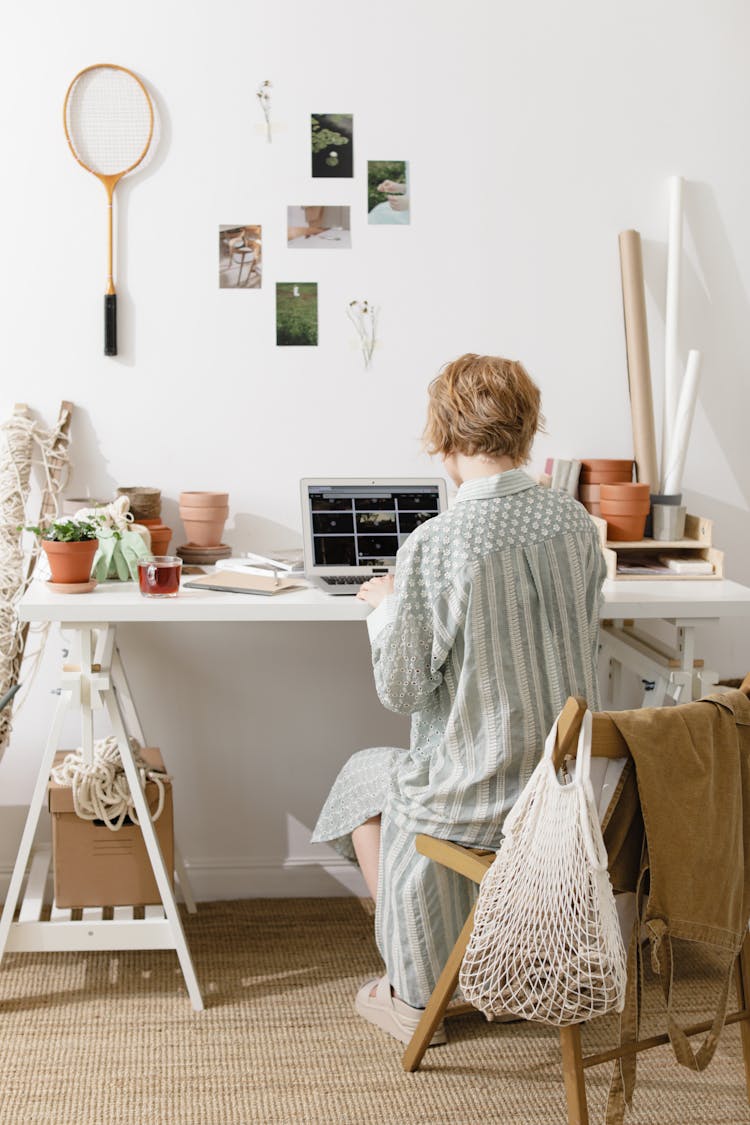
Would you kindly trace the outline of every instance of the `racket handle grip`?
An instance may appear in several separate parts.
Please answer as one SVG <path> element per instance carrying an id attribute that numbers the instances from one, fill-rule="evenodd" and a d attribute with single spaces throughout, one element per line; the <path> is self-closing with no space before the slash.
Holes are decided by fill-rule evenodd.
<path id="1" fill-rule="evenodd" d="M 105 356 L 117 356 L 117 319 L 116 294 L 106 294 L 104 298 L 104 313 L 105 335 L 104 352 Z"/>

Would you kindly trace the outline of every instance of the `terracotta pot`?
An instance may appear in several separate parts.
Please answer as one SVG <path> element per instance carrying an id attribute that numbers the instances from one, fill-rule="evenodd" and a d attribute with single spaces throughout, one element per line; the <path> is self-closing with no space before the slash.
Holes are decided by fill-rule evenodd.
<path id="1" fill-rule="evenodd" d="M 160 516 L 159 518 L 152 518 L 140 519 L 136 521 L 142 526 L 149 528 L 164 526 L 162 523 Z"/>
<path id="2" fill-rule="evenodd" d="M 632 477 L 633 461 L 624 459 L 581 459 L 582 471 L 603 471 L 607 472 L 618 471 L 625 471 Z"/>
<path id="3" fill-rule="evenodd" d="M 185 531 L 188 541 L 187 545 L 197 547 L 216 547 L 221 546 L 221 540 L 225 520 L 213 521 L 193 521 L 183 520 Z"/>
<path id="4" fill-rule="evenodd" d="M 602 518 L 606 519 L 608 539 L 614 541 L 639 541 L 643 539 L 647 514 L 637 515 L 610 515 L 602 511 Z"/>
<path id="5" fill-rule="evenodd" d="M 52 581 L 56 583 L 84 583 L 90 579 L 93 559 L 98 547 L 98 539 L 77 542 L 60 542 L 49 540 L 40 540 L 47 557 L 51 571 Z"/>
<path id="6" fill-rule="evenodd" d="M 632 472 L 623 470 L 617 470 L 613 471 L 594 471 L 586 472 L 582 471 L 579 478 L 583 483 L 629 483 L 632 479 Z"/>
<path id="7" fill-rule="evenodd" d="M 578 489 L 578 493 L 580 501 L 592 501 L 598 503 L 600 500 L 600 484 L 579 484 Z"/>
<path id="8" fill-rule="evenodd" d="M 619 504 L 615 501 L 603 501 L 599 505 L 602 510 L 602 516 L 604 520 L 630 520 L 630 516 L 647 517 L 652 508 L 649 507 L 639 507 L 638 504 L 630 504 L 626 502 Z"/>
<path id="9" fill-rule="evenodd" d="M 621 501 L 626 499 L 631 500 L 646 500 L 650 503 L 650 486 L 646 483 L 619 483 L 611 484 L 603 483 L 601 486 L 600 497 L 602 502 L 609 499 Z"/>
<path id="10" fill-rule="evenodd" d="M 591 501 L 587 501 L 582 503 L 590 515 L 596 516 L 601 518 L 601 505 L 597 502 Z"/>
<path id="11" fill-rule="evenodd" d="M 221 539 L 228 512 L 226 508 L 215 509 L 207 508 L 181 508 L 180 512 L 188 542 L 196 546 L 207 547 L 221 546 Z"/>
<path id="12" fill-rule="evenodd" d="M 179 514 L 185 518 L 197 520 L 215 519 L 222 516 L 225 520 L 229 513 L 228 506 L 216 505 L 218 506 L 190 506 L 182 504 L 179 507 Z"/>
<path id="13" fill-rule="evenodd" d="M 149 527 L 151 538 L 151 554 L 162 556 L 168 554 L 168 547 L 172 537 L 172 529 L 165 525 L 158 523 L 157 526 L 153 526 Z"/>
<path id="14" fill-rule="evenodd" d="M 180 507 L 184 506 L 193 507 L 226 507 L 228 504 L 228 492 L 213 492 L 189 491 L 180 493 L 179 501 Z"/>

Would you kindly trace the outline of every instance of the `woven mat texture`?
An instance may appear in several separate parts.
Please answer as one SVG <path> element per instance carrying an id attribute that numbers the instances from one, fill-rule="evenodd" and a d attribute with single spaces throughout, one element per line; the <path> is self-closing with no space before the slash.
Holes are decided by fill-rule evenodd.
<path id="1" fill-rule="evenodd" d="M 8 954 L 0 971 L 0 1121 L 4 1125 L 101 1125 L 437 1125 L 555 1125 L 566 1121 L 557 1036 L 553 1029 L 530 1024 L 491 1025 L 477 1013 L 449 1021 L 449 1045 L 429 1050 L 421 1071 L 410 1076 L 400 1069 L 401 1046 L 354 1014 L 352 1000 L 361 982 L 381 969 L 372 934 L 371 902 L 341 899 L 254 900 L 200 905 L 198 915 L 186 918 L 187 934 L 206 1003 L 204 1013 L 192 1013 L 174 952 Z M 739 1125 L 750 1122 L 737 1027 L 726 1028 L 716 1056 L 706 1072 L 697 1075 L 677 1066 L 668 1046 L 640 1055 L 637 1090 L 628 1125 Z M 705 1018 L 715 982 L 705 965 L 690 965 L 680 984 L 680 1010 L 689 1021 Z M 586 1072 L 592 1124 L 602 1120 L 609 1065 Z M 615 1021 L 603 1018 L 585 1030 L 585 1048 L 614 1046 Z M 646 1030 L 663 1030 L 650 1015 Z"/>

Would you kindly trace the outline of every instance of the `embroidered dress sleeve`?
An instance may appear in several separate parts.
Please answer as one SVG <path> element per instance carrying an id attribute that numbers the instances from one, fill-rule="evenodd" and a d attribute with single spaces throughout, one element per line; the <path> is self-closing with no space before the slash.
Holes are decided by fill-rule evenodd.
<path id="1" fill-rule="evenodd" d="M 385 599 L 368 618 L 375 682 L 379 698 L 386 708 L 398 713 L 410 714 L 422 709 L 443 681 L 442 670 L 460 624 L 459 615 L 451 610 L 452 599 L 447 593 L 431 599 L 424 567 L 422 544 L 411 540 L 398 553 L 394 593 Z"/>
<path id="2" fill-rule="evenodd" d="M 603 584 L 606 578 L 606 564 L 599 540 L 596 533 L 589 538 L 589 548 L 586 555 L 585 571 L 586 577 L 586 589 L 590 591 L 596 617 L 603 601 Z"/>

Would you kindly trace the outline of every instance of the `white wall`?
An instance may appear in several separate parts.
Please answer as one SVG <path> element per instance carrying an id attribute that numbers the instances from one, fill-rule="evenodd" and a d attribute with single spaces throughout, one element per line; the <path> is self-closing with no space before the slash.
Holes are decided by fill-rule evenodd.
<path id="1" fill-rule="evenodd" d="M 39 0 L 6 13 L 0 50 L 5 164 L 0 184 L 4 241 L 0 258 L 0 417 L 22 398 L 50 421 L 62 396 L 74 400 L 72 493 L 106 494 L 119 482 L 161 486 L 168 520 L 177 528 L 176 497 L 183 488 L 229 488 L 232 512 L 226 538 L 239 550 L 299 542 L 298 477 L 308 474 L 399 474 L 431 471 L 419 448 L 426 384 L 442 362 L 468 349 L 521 357 L 542 386 L 548 426 L 533 455 L 628 456 L 631 449 L 616 235 L 631 225 L 643 233 L 654 372 L 662 369 L 667 177 L 677 171 L 689 179 L 681 347 L 704 350 L 704 379 L 686 477 L 691 509 L 714 518 L 730 576 L 750 582 L 750 459 L 747 452 L 750 246 L 747 46 L 750 11 L 741 0 L 557 4 L 556 0 L 380 3 L 135 0 L 118 9 L 88 0 Z M 123 644 L 151 731 L 176 775 L 179 833 L 202 895 L 327 891 L 337 885 L 305 838 L 329 784 L 351 748 L 398 743 L 406 738 L 405 723 L 380 709 L 370 682 L 366 636 L 357 626 L 250 628 L 123 630 Z M 117 61 L 142 73 L 156 95 L 162 122 L 162 146 L 150 169 L 119 189 L 120 357 L 102 357 L 104 198 L 101 186 L 73 163 L 62 134 L 61 105 L 69 78 L 94 61 Z M 49 713 L 59 643 L 55 638 L 0 768 L 0 867 L 8 868 Z M 353 251 L 296 254 L 285 247 L 286 205 L 319 202 L 352 205 Z M 409 159 L 413 202 L 411 227 L 367 227 L 365 209 L 366 159 Z M 234 223 L 263 223 L 265 279 L 262 291 L 218 290 L 217 226 Z M 354 113 L 355 181 L 309 179 L 309 112 Z M 273 281 L 319 281 L 320 347 L 275 349 Z M 365 377 L 344 306 L 360 296 L 382 305 L 382 346 Z M 703 633 L 702 654 L 724 674 L 740 674 L 750 666 L 747 632 L 729 627 Z M 274 143 L 266 145 L 254 90 L 265 77 L 273 82 Z"/>

